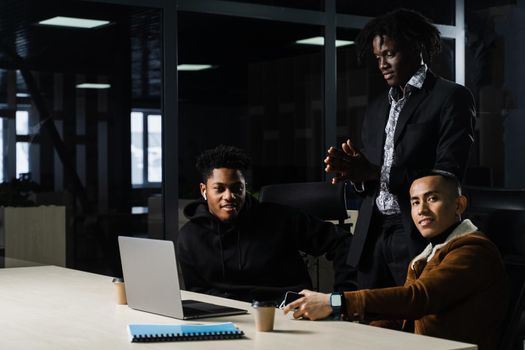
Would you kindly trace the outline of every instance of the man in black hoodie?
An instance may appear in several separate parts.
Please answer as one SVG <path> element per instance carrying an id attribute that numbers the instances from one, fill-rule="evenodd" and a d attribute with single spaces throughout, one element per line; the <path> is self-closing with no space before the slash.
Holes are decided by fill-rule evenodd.
<path id="1" fill-rule="evenodd" d="M 177 257 L 182 269 L 186 289 L 192 291 L 247 301 L 255 299 L 280 300 L 286 291 L 297 291 L 313 287 L 300 251 L 316 256 L 327 254 L 328 258 L 334 261 L 336 290 L 355 289 L 352 279 L 354 270 L 345 264 L 350 238 L 335 226 L 293 208 L 271 203 L 259 203 L 256 198 L 246 193 L 245 175 L 250 166 L 250 157 L 243 151 L 235 147 L 222 145 L 204 152 L 197 158 L 197 168 L 202 175 L 200 190 L 202 198 L 185 207 L 184 214 L 191 220 L 181 228 L 177 241 Z"/>

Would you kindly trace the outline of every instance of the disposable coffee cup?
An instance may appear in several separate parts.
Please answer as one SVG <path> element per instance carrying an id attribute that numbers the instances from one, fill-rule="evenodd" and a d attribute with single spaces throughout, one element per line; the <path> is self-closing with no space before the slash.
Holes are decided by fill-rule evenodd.
<path id="1" fill-rule="evenodd" d="M 255 301 L 251 304 L 254 310 L 256 330 L 262 332 L 268 332 L 272 331 L 274 327 L 275 307 L 275 302 L 271 301 Z"/>
<path id="2" fill-rule="evenodd" d="M 115 291 L 116 299 L 116 303 L 122 305 L 123 305 L 127 304 L 127 300 L 126 296 L 124 280 L 121 278 L 114 278 L 113 281 Z"/>

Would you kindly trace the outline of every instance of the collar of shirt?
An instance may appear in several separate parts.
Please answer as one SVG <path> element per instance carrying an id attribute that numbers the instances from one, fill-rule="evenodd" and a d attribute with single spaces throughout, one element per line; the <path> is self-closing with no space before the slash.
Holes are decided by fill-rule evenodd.
<path id="1" fill-rule="evenodd" d="M 410 265 L 412 269 L 415 269 L 415 265 L 417 261 L 422 260 L 430 261 L 438 250 L 453 240 L 464 236 L 472 233 L 478 231 L 478 228 L 468 219 L 464 219 L 460 224 L 456 226 L 453 230 L 442 243 L 433 245 L 432 243 L 429 243 L 422 253 L 416 256 L 412 261 Z"/>
<path id="2" fill-rule="evenodd" d="M 425 80 L 428 68 L 426 64 L 423 64 L 409 80 L 405 86 L 405 90 L 409 94 L 413 88 L 421 89 Z M 391 87 L 388 94 L 388 99 L 390 104 L 397 101 L 403 97 L 402 90 L 398 87 Z"/>

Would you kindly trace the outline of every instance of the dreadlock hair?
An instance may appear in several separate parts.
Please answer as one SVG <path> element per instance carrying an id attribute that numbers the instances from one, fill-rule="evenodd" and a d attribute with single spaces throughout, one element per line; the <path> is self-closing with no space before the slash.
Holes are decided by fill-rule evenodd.
<path id="1" fill-rule="evenodd" d="M 243 175 L 248 171 L 251 165 L 251 159 L 245 151 L 237 147 L 224 145 L 220 145 L 216 147 L 205 151 L 198 156 L 196 162 L 196 167 L 200 174 L 204 183 L 206 183 L 207 179 L 212 175 L 213 169 L 224 168 L 240 170 Z"/>
<path id="2" fill-rule="evenodd" d="M 377 36 L 381 37 L 386 36 L 395 41 L 403 50 L 414 50 L 422 55 L 424 62 L 429 63 L 432 57 L 441 50 L 440 31 L 434 26 L 430 20 L 418 12 L 402 8 L 387 13 L 368 22 L 356 38 L 357 52 L 359 62 L 364 62 L 371 53 L 373 39 Z"/>

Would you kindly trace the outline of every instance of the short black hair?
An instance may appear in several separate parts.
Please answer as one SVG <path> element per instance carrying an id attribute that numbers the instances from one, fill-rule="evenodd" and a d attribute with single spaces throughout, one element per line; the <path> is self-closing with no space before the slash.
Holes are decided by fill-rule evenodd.
<path id="1" fill-rule="evenodd" d="M 225 145 L 220 145 L 212 149 L 209 149 L 203 152 L 197 157 L 196 164 L 197 169 L 201 175 L 203 182 L 206 182 L 208 178 L 212 175 L 213 169 L 224 168 L 239 170 L 244 176 L 251 166 L 251 159 L 245 151 L 237 147 Z"/>
<path id="2" fill-rule="evenodd" d="M 418 172 L 416 174 L 412 179 L 411 183 L 418 179 L 429 176 L 440 176 L 444 181 L 446 186 L 451 190 L 454 195 L 458 196 L 462 196 L 462 189 L 460 181 L 456 175 L 451 172 L 443 170 L 437 169 L 426 169 Z"/>
<path id="3" fill-rule="evenodd" d="M 414 49 L 421 53 L 425 63 L 430 62 L 433 56 L 441 50 L 441 42 L 439 30 L 434 26 L 430 20 L 418 12 L 402 8 L 387 13 L 381 16 L 375 18 L 366 24 L 356 38 L 357 52 L 359 62 L 364 62 L 367 57 L 371 55 L 373 39 L 379 35 L 380 37 L 387 36 L 396 42 L 403 49 Z"/>

